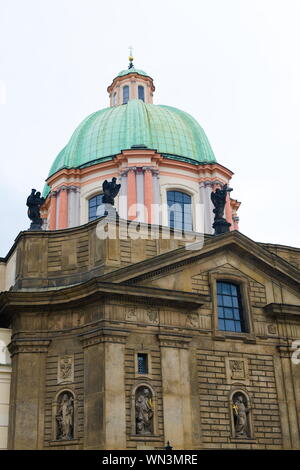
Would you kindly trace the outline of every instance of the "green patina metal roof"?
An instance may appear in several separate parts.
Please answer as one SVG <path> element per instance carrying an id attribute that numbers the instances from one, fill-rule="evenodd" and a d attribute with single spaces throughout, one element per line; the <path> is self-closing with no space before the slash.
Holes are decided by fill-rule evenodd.
<path id="1" fill-rule="evenodd" d="M 117 76 L 119 77 L 124 76 L 131 73 L 136 73 L 143 76 L 149 77 L 149 75 L 145 72 L 139 69 L 136 69 L 135 67 L 131 67 L 133 68 L 122 70 Z"/>
<path id="2" fill-rule="evenodd" d="M 174 107 L 145 103 L 141 100 L 130 100 L 127 104 L 103 109 L 94 113 L 86 118 L 75 131 L 66 147 L 59 153 L 50 170 L 49 177 L 63 168 L 78 168 L 95 164 L 101 161 L 112 159 L 114 155 L 119 154 L 123 150 L 130 149 L 134 146 L 145 146 L 149 149 L 153 149 L 171 158 L 178 159 L 184 158 L 196 164 L 203 163 L 213 163 L 217 161 L 207 138 L 202 128 L 192 116 Z M 44 197 L 48 194 L 50 187 L 46 186 L 44 190 Z"/>

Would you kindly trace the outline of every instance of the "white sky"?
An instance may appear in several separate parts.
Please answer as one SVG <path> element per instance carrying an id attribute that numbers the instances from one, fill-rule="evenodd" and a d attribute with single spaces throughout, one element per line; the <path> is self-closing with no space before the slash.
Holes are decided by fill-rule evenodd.
<path id="1" fill-rule="evenodd" d="M 218 162 L 234 172 L 232 197 L 242 201 L 240 212 L 240 230 L 254 240 L 300 247 L 299 181 L 300 137 L 300 0 L 114 0 L 0 0 L 0 208 L 0 256 L 5 256 L 19 232 L 30 227 L 25 202 L 32 187 L 42 190 L 49 169 L 58 152 L 65 146 L 76 127 L 89 114 L 109 105 L 106 89 L 116 74 L 128 65 L 128 45 L 134 46 L 135 66 L 144 70 L 153 77 L 156 88 L 154 103 L 175 106 L 192 114 L 206 131 Z"/>

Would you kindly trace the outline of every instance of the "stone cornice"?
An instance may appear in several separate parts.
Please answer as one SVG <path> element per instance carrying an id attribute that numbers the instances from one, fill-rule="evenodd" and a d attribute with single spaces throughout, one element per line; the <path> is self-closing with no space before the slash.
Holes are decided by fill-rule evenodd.
<path id="1" fill-rule="evenodd" d="M 117 86 L 124 81 L 134 78 L 141 79 L 145 82 L 150 86 L 152 92 L 156 91 L 155 90 L 155 87 L 153 83 L 153 79 L 150 76 L 146 75 L 142 75 L 135 71 L 131 72 L 130 71 L 125 75 L 118 76 L 114 78 L 112 83 L 108 86 L 107 90 L 110 95 L 112 91 L 115 86 Z"/>
<path id="2" fill-rule="evenodd" d="M 12 357 L 13 356 L 20 353 L 47 353 L 51 340 L 31 338 L 25 339 L 13 339 L 11 343 L 8 346 L 9 351 Z"/>
<path id="3" fill-rule="evenodd" d="M 193 250 L 187 250 L 185 247 L 174 250 L 130 266 L 116 270 L 111 273 L 102 276 L 102 280 L 109 280 L 113 282 L 123 282 L 132 283 L 139 282 L 145 278 L 154 277 L 170 270 L 193 262 L 227 249 L 233 250 L 240 258 L 247 258 L 251 261 L 255 260 L 255 264 L 272 277 L 276 277 L 290 285 L 288 286 L 299 289 L 300 279 L 300 270 L 293 266 L 282 258 L 267 250 L 238 231 L 233 231 L 222 235 L 217 236 L 205 237 L 205 241 L 204 245 L 201 249 Z"/>
<path id="4" fill-rule="evenodd" d="M 74 286 L 60 289 L 48 289 L 36 291 L 11 291 L 0 294 L 0 314 L 15 313 L 19 310 L 23 311 L 26 309 L 32 311 L 36 310 L 40 311 L 59 306 L 65 307 L 72 304 L 77 305 L 79 300 L 88 299 L 98 299 L 106 295 L 113 295 L 129 297 L 133 300 L 149 302 L 150 299 L 152 303 L 170 303 L 189 308 L 195 308 L 199 307 L 207 300 L 207 296 L 187 292 L 140 286 L 130 286 L 105 282 L 101 282 L 101 277 L 98 277 L 84 283 L 78 284 Z"/>
<path id="5" fill-rule="evenodd" d="M 264 311 L 268 314 L 281 317 L 292 316 L 290 315 L 300 318 L 300 305 L 283 304 L 277 303 L 270 303 L 264 307 Z"/>

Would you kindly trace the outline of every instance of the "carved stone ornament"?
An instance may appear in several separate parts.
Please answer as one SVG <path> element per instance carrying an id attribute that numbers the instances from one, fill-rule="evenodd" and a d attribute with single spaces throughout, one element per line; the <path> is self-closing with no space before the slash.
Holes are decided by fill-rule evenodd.
<path id="1" fill-rule="evenodd" d="M 267 330 L 268 334 L 277 334 L 277 330 L 275 325 L 273 324 L 268 324 L 267 326 Z"/>
<path id="2" fill-rule="evenodd" d="M 125 319 L 128 321 L 137 321 L 137 315 L 136 311 L 134 307 L 130 307 L 126 309 L 125 315 Z"/>
<path id="3" fill-rule="evenodd" d="M 61 357 L 60 357 L 58 361 L 58 376 L 57 383 L 69 383 L 74 381 L 74 356 L 70 355 L 66 355 Z"/>
<path id="4" fill-rule="evenodd" d="M 153 307 L 148 307 L 148 308 L 146 312 L 147 317 L 149 322 L 154 324 L 158 324 L 159 320 L 159 317 L 157 309 Z"/>
<path id="5" fill-rule="evenodd" d="M 228 358 L 225 358 L 226 367 L 227 383 L 242 382 L 248 385 L 249 381 L 248 362 L 245 358 L 226 357 Z"/>
<path id="6" fill-rule="evenodd" d="M 192 328 L 199 328 L 199 315 L 196 313 L 189 313 L 187 316 L 186 322 L 186 326 Z"/>
<path id="7" fill-rule="evenodd" d="M 142 435 L 146 435 L 153 434 L 153 417 L 154 413 L 153 410 L 152 391 L 147 387 L 143 386 L 138 388 L 136 392 L 135 403 L 135 414 L 136 430 L 136 434 Z"/>
<path id="8" fill-rule="evenodd" d="M 74 438 L 74 398 L 72 393 L 68 391 L 63 391 L 59 396 L 57 402 L 56 423 L 56 440 L 70 440 Z"/>

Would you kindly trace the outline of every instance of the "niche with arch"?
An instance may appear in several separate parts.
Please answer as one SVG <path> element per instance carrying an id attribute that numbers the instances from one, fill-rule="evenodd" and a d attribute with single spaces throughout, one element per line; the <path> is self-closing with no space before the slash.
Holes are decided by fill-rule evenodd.
<path id="1" fill-rule="evenodd" d="M 242 389 L 236 389 L 230 393 L 230 399 L 231 422 L 232 432 L 232 438 L 237 439 L 253 439 L 253 433 L 252 418 L 250 400 L 249 395 Z"/>
<path id="2" fill-rule="evenodd" d="M 55 428 L 55 440 L 70 440 L 74 439 L 74 433 L 75 425 L 74 427 L 75 409 L 75 398 L 73 393 L 69 390 L 63 390 L 58 394 L 54 404 Z"/>
<path id="3" fill-rule="evenodd" d="M 153 436 L 155 432 L 156 425 L 155 424 L 156 417 L 155 404 L 155 396 L 154 392 L 151 387 L 147 384 L 140 384 L 135 388 L 133 389 L 132 398 L 132 434 L 139 436 Z"/>

